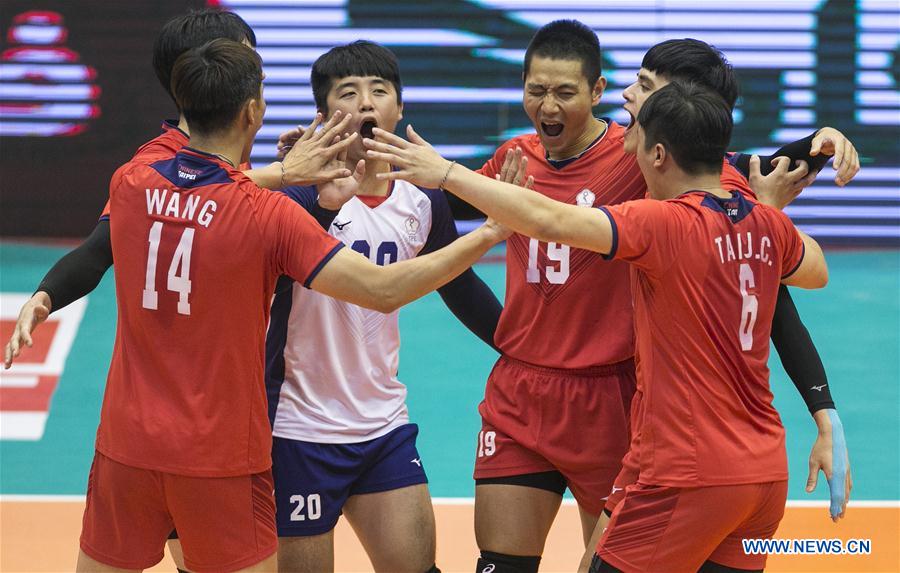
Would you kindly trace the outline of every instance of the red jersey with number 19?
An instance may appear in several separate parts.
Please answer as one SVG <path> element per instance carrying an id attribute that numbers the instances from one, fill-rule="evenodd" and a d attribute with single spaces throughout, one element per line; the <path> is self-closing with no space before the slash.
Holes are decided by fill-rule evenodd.
<path id="1" fill-rule="evenodd" d="M 184 147 L 176 156 L 150 163 L 131 161 L 115 172 L 110 185 L 110 223 L 118 304 L 118 329 L 98 431 L 97 450 L 122 464 L 176 474 L 207 477 L 247 475 L 270 468 L 271 436 L 264 383 L 264 342 L 275 281 L 283 273 L 306 285 L 342 246 L 286 195 L 261 189 L 235 168 L 211 155 Z"/>
<path id="2" fill-rule="evenodd" d="M 631 358 L 634 353 L 634 333 L 628 265 L 619 261 L 606 261 L 597 253 L 554 243 L 546 243 L 515 233 L 507 241 L 507 275 L 506 298 L 495 336 L 495 343 L 505 355 L 524 362 L 552 368 L 579 369 L 619 362 Z M 534 177 L 534 190 L 560 202 L 587 207 L 614 204 L 645 197 L 646 186 L 634 156 L 625 154 L 623 148 L 624 127 L 610 121 L 602 137 L 580 156 L 569 161 L 551 164 L 537 134 L 520 136 L 505 143 L 480 170 L 485 176 L 492 177 L 499 173 L 508 150 L 520 147 L 528 161 L 527 172 Z"/>
<path id="3" fill-rule="evenodd" d="M 677 487 L 692 487 L 769 482 L 788 479 L 783 426 L 772 403 L 767 364 L 772 319 L 780 280 L 797 269 L 803 256 L 803 242 L 788 218 L 781 212 L 757 203 L 736 190 L 727 200 L 697 190 L 667 201 L 641 200 L 605 208 L 614 226 L 611 258 L 631 262 L 635 317 L 638 386 L 644 391 L 638 456 L 641 483 Z"/>

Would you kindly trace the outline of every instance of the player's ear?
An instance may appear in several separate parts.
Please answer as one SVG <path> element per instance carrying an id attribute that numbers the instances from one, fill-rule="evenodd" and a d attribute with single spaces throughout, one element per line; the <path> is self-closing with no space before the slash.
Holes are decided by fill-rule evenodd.
<path id="1" fill-rule="evenodd" d="M 403 119 L 403 105 L 402 100 L 399 104 L 398 115 L 398 122 Z"/>
<path id="2" fill-rule="evenodd" d="M 667 151 L 665 147 L 662 143 L 656 143 L 654 147 L 654 157 L 653 166 L 657 168 L 661 168 L 664 164 L 668 156 Z"/>
<path id="3" fill-rule="evenodd" d="M 596 106 L 599 103 L 603 93 L 607 84 L 607 80 L 604 76 L 600 76 L 595 83 L 592 89 L 592 105 Z"/>

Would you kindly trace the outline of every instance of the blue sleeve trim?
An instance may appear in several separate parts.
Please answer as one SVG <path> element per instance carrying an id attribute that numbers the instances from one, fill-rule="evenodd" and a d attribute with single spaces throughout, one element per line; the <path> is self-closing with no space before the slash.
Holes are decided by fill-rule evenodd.
<path id="1" fill-rule="evenodd" d="M 107 221 L 109 221 L 110 217 L 110 215 L 106 214 L 108 215 L 102 215 L 98 220 L 98 222 Z"/>
<path id="2" fill-rule="evenodd" d="M 311 272 L 303 283 L 304 288 L 310 288 L 310 284 L 329 261 L 344 247 L 344 243 L 339 243 L 327 253 Z"/>
<path id="3" fill-rule="evenodd" d="M 602 206 L 596 207 L 605 213 L 608 217 L 610 221 L 612 233 L 612 239 L 610 251 L 608 254 L 601 253 L 601 256 L 606 260 L 612 260 L 616 255 L 618 247 L 618 231 L 617 224 L 614 218 L 607 208 Z"/>
<path id="4" fill-rule="evenodd" d="M 801 246 L 801 256 L 796 265 L 786 274 L 782 275 L 781 279 L 783 280 L 789 277 L 795 273 L 799 268 L 805 256 L 805 242 Z"/>
<path id="5" fill-rule="evenodd" d="M 423 255 L 437 250 L 453 242 L 459 235 L 453 218 L 448 200 L 442 191 L 433 189 L 419 188 L 430 200 L 432 217 L 431 226 L 427 239 L 418 255 Z"/>

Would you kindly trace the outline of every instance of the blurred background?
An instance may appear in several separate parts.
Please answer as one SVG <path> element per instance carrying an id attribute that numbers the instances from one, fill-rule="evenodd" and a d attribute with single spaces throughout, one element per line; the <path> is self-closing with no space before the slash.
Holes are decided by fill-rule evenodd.
<path id="1" fill-rule="evenodd" d="M 108 195 L 109 177 L 177 111 L 151 71 L 152 44 L 163 22 L 187 9 L 215 5 L 237 12 L 254 28 L 266 73 L 267 116 L 252 153 L 255 164 L 273 160 L 278 133 L 312 120 L 315 110 L 308 77 L 312 62 L 332 46 L 366 38 L 387 45 L 398 54 L 404 85 L 404 123 L 411 123 L 446 156 L 478 168 L 504 139 L 533 130 L 520 104 L 524 48 L 537 28 L 557 18 L 577 18 L 597 30 L 609 86 L 596 113 L 627 124 L 621 92 L 635 77 L 645 50 L 665 38 L 694 37 L 720 47 L 737 70 L 741 85 L 732 150 L 770 152 L 827 124 L 849 135 L 863 159 L 862 171 L 847 188 L 836 187 L 830 165 L 787 211 L 797 224 L 827 246 L 832 281 L 824 291 L 793 293 L 821 355 L 846 429 L 854 475 L 855 520 L 834 526 L 824 518 L 825 483 L 812 495 L 805 494 L 806 462 L 816 429 L 773 352 L 772 385 L 787 430 L 791 477 L 786 537 L 876 538 L 877 561 L 780 559 L 772 561 L 774 571 L 900 571 L 900 461 L 900 4 L 895 0 L 690 1 L 484 0 L 159 0 L 139 2 L 72 0 L 1 0 L 0 15 L 0 341 L 8 340 L 20 307 L 55 261 L 92 230 Z M 84 492 L 115 329 L 116 306 L 112 272 L 89 297 L 54 314 L 38 332 L 33 349 L 0 378 L 0 509 L 3 513 L 0 570 L 63 570 L 75 547 Z M 480 422 L 476 408 L 496 354 L 461 327 L 433 293 L 401 311 L 401 379 L 409 385 L 410 414 L 421 428 L 419 445 L 437 507 L 471 503 L 473 453 Z M 565 505 L 559 536 L 548 544 L 544 570 L 572 570 L 580 541 L 574 507 Z M 456 555 L 468 570 L 473 542 L 469 515 L 452 526 L 438 513 L 439 544 L 439 566 Z M 502 298 L 505 278 L 502 247 L 475 269 Z M 365 570 L 367 561 L 357 548 L 358 562 L 338 562 L 338 570 Z M 34 501 L 73 506 L 61 517 Z M 59 550 L 35 544 L 55 534 Z M 815 517 L 802 513 L 805 504 L 815 505 Z M 46 530 L 53 524 L 65 524 L 58 534 Z"/>
<path id="2" fill-rule="evenodd" d="M 665 38 L 696 37 L 722 49 L 741 77 L 742 97 L 735 113 L 734 150 L 770 150 L 828 124 L 849 135 L 865 161 L 863 171 L 850 188 L 837 188 L 825 175 L 788 210 L 798 224 L 825 243 L 900 245 L 900 60 L 898 3 L 892 0 L 756 0 L 748 3 L 672 0 L 593 1 L 575 0 L 419 0 L 414 2 L 334 0 L 250 0 L 121 2 L 4 0 L 0 16 L 2 73 L 0 80 L 0 154 L 3 236 L 74 237 L 88 233 L 106 199 L 109 176 L 142 143 L 155 135 L 161 120 L 175 115 L 174 107 L 157 82 L 150 64 L 153 39 L 164 21 L 188 8 L 212 4 L 238 12 L 255 30 L 266 69 L 267 117 L 252 156 L 257 163 L 273 160 L 277 134 L 299 123 L 308 123 L 316 112 L 308 82 L 311 63 L 330 47 L 364 37 L 388 46 L 399 56 L 404 84 L 405 118 L 446 155 L 478 168 L 502 140 L 532 129 L 521 107 L 521 77 L 524 49 L 536 28 L 556 18 L 576 18 L 595 28 L 604 51 L 604 72 L 610 84 L 596 113 L 627 124 L 620 91 L 633 80 L 646 49 Z"/>

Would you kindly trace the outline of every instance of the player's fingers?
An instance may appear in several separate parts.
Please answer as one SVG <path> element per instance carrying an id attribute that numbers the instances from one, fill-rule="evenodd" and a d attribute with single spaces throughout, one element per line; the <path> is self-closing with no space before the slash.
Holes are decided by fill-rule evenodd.
<path id="1" fill-rule="evenodd" d="M 806 484 L 806 492 L 810 493 L 814 491 L 817 485 L 818 471 L 819 473 L 820 466 L 819 464 L 810 460 L 809 463 L 809 471 L 808 478 Z"/>
<path id="2" fill-rule="evenodd" d="M 342 138 L 339 135 L 334 142 L 326 149 L 327 155 L 336 157 L 342 153 L 358 139 L 358 133 L 354 133 Z"/>
<path id="3" fill-rule="evenodd" d="M 787 173 L 789 166 L 791 162 L 790 158 L 783 156 L 779 156 L 771 160 L 772 167 L 774 167 L 773 172 L 778 172 L 781 174 Z"/>
<path id="4" fill-rule="evenodd" d="M 303 133 L 299 139 L 298 137 L 298 142 L 302 142 L 310 140 L 317 135 L 318 131 L 317 129 L 321 123 L 323 119 L 323 115 L 321 113 L 317 113 L 314 118 L 310 125 L 306 127 Z"/>
<path id="5" fill-rule="evenodd" d="M 331 141 L 335 136 L 348 131 L 349 123 L 352 117 L 352 114 L 343 114 L 339 115 L 340 112 L 335 112 L 331 119 L 325 125 L 322 130 L 323 133 L 321 137 L 324 141 Z"/>
<path id="6" fill-rule="evenodd" d="M 378 128 L 373 128 L 373 134 L 378 142 L 386 143 L 398 149 L 405 149 L 410 146 L 409 142 L 391 132 Z M 407 132 L 410 133 L 409 126 Z"/>
<path id="7" fill-rule="evenodd" d="M 525 182 L 525 170 L 528 166 L 528 158 L 522 156 L 522 149 L 516 149 L 517 155 L 519 159 L 519 163 L 518 168 L 516 171 L 515 185 L 521 185 L 523 180 Z"/>
<path id="8" fill-rule="evenodd" d="M 385 153 L 393 155 L 398 158 L 405 157 L 405 155 L 402 149 L 386 142 L 379 141 L 372 139 L 364 139 L 363 142 L 364 146 L 368 148 L 369 151 L 375 151 L 381 153 Z"/>
<path id="9" fill-rule="evenodd" d="M 852 144 L 849 140 L 845 140 L 843 147 L 842 164 L 838 174 L 843 183 L 845 184 L 849 182 L 855 174 L 854 168 L 859 157 L 853 157 L 856 155 L 856 151 Z"/>
<path id="10" fill-rule="evenodd" d="M 357 181 L 361 181 L 364 177 L 366 172 L 366 163 L 365 159 L 360 159 L 357 163 L 354 170 L 353 176 Z"/>
<path id="11" fill-rule="evenodd" d="M 528 176 L 528 177 L 525 184 L 525 188 L 532 190 L 534 189 L 534 177 L 532 176 Z"/>
<path id="12" fill-rule="evenodd" d="M 345 168 L 339 168 L 320 172 L 319 177 L 324 181 L 330 181 L 351 176 L 350 170 Z"/>
<path id="13" fill-rule="evenodd" d="M 390 171 L 376 174 L 376 178 L 380 180 L 392 180 L 405 179 L 409 174 L 405 171 Z"/>
<path id="14" fill-rule="evenodd" d="M 749 173 L 751 177 L 761 177 L 761 161 L 758 155 L 755 154 L 751 156 L 749 163 Z"/>
<path id="15" fill-rule="evenodd" d="M 841 167 L 844 155 L 845 150 L 842 142 L 841 144 L 835 146 L 834 153 L 834 157 L 832 165 L 833 170 L 839 172 Z"/>
<path id="16" fill-rule="evenodd" d="M 393 153 L 377 151 L 373 149 L 366 150 L 367 157 L 373 159 L 387 162 L 396 167 L 405 167 L 405 163 L 402 157 Z"/>
<path id="17" fill-rule="evenodd" d="M 12 351 L 11 342 L 10 342 L 5 345 L 4 354 L 4 369 L 8 369 L 11 367 L 13 355 Z"/>
<path id="18" fill-rule="evenodd" d="M 505 155 L 503 163 L 500 170 L 500 174 L 499 180 L 506 182 L 509 182 L 509 174 L 511 166 L 513 162 L 514 154 L 514 150 L 509 149 Z"/>
<path id="19" fill-rule="evenodd" d="M 788 172 L 789 182 L 794 183 L 804 178 L 807 174 L 809 170 L 808 165 L 806 161 L 801 160 L 797 162 L 797 167 Z"/>
<path id="20" fill-rule="evenodd" d="M 407 136 L 411 142 L 415 143 L 419 145 L 426 145 L 427 143 L 413 128 L 412 124 L 407 124 Z"/>

